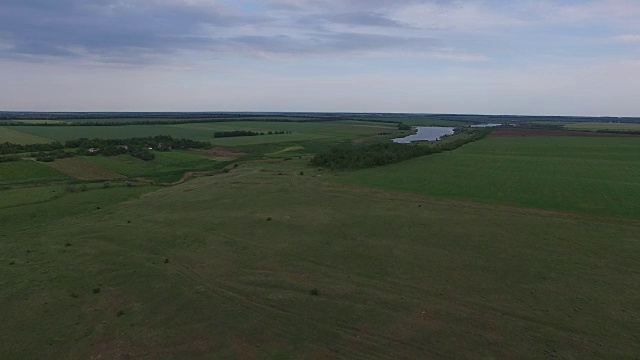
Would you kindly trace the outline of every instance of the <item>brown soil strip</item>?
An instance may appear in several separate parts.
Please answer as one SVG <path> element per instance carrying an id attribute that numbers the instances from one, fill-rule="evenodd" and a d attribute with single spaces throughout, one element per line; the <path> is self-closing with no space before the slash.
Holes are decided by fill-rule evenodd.
<path id="1" fill-rule="evenodd" d="M 607 133 L 588 131 L 555 130 L 553 129 L 536 129 L 512 127 L 495 128 L 491 133 L 490 136 L 549 136 L 572 137 L 636 137 L 640 136 L 635 134 L 613 133 Z"/>

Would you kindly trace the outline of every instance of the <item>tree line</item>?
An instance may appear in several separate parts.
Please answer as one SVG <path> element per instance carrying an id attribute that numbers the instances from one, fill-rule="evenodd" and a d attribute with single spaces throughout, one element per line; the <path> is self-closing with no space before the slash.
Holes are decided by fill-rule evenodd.
<path id="1" fill-rule="evenodd" d="M 149 137 L 140 137 L 124 139 L 93 139 L 83 138 L 61 142 L 57 141 L 47 144 L 14 144 L 7 142 L 0 144 L 0 162 L 15 161 L 20 159 L 16 154 L 29 153 L 39 161 L 53 161 L 57 159 L 78 155 L 87 156 L 99 155 L 106 156 L 115 156 L 123 154 L 127 154 L 146 161 L 153 160 L 155 157 L 151 150 L 160 151 L 169 151 L 177 149 L 206 149 L 211 147 L 211 143 L 182 138 L 179 139 L 164 135 Z M 66 151 L 75 148 L 74 152 Z"/>
<path id="2" fill-rule="evenodd" d="M 311 165 L 335 169 L 357 169 L 375 167 L 399 162 L 418 157 L 453 150 L 468 143 L 481 139 L 490 133 L 494 129 L 490 128 L 479 128 L 470 130 L 469 136 L 446 142 L 432 145 L 387 143 L 381 143 L 358 147 L 348 148 L 333 148 L 315 155 L 311 161 Z"/>
<path id="3" fill-rule="evenodd" d="M 233 131 L 214 132 L 214 138 L 234 137 L 255 136 L 266 135 L 289 134 L 292 132 L 290 131 L 274 131 L 262 132 L 258 132 L 243 130 L 237 130 Z"/>

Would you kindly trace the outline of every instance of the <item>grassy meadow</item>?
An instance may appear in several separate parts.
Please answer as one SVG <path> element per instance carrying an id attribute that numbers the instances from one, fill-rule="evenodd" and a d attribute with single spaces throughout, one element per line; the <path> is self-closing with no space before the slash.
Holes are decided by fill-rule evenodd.
<path id="1" fill-rule="evenodd" d="M 326 173 L 307 168 L 304 161 L 246 162 L 230 173 L 198 178 L 183 184 L 158 190 L 150 187 L 98 189 L 63 196 L 48 202 L 8 209 L 0 206 L 0 220 L 7 225 L 0 234 L 3 334 L 4 359 L 46 358 L 237 359 L 522 358 L 633 358 L 639 351 L 640 273 L 637 269 L 639 221 L 586 220 L 578 216 L 480 204 L 469 205 L 417 195 L 344 186 L 325 181 Z"/>
<path id="2" fill-rule="evenodd" d="M 0 356 L 4 359 L 512 359 L 636 359 L 640 349 L 640 138 L 572 137 L 488 137 L 453 150 L 382 167 L 353 171 L 333 171 L 308 165 L 313 154 L 333 146 L 348 147 L 378 142 L 400 135 L 396 125 L 361 121 L 313 122 L 298 123 L 245 121 L 233 123 L 68 127 L 0 127 L 0 136 L 46 137 L 50 141 L 83 137 L 122 138 L 163 134 L 213 142 L 214 148 L 152 153 L 156 158 L 147 162 L 130 156 L 78 156 L 44 163 L 28 160 L 0 163 Z M 214 131 L 289 131 L 293 134 L 213 139 Z M 194 170 L 196 174 L 186 182 L 175 182 Z M 145 178 L 125 183 L 124 178 Z"/>

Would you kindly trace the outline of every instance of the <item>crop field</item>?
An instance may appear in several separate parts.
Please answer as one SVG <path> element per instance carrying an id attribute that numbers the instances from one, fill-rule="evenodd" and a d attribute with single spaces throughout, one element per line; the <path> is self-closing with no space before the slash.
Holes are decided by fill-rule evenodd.
<path id="1" fill-rule="evenodd" d="M 26 160 L 12 162 L 0 163 L 0 184 L 13 183 L 43 182 L 61 180 L 65 180 L 69 178 L 62 173 L 38 162 Z"/>
<path id="2" fill-rule="evenodd" d="M 440 359 L 636 359 L 640 349 L 640 136 L 561 136 L 572 132 L 547 130 L 509 129 L 453 150 L 382 167 L 353 171 L 336 171 L 310 166 L 311 155 L 333 146 L 358 147 L 400 135 L 396 124 L 345 120 L 301 123 L 253 121 L 159 125 L 56 127 L 9 127 L 13 134 L 62 140 L 82 137 L 122 138 L 163 134 L 213 142 L 214 148 L 153 152 L 155 158 L 147 162 L 131 156 L 78 156 L 44 163 L 28 160 L 0 163 L 0 356 L 4 359 Z M 215 131 L 293 131 L 288 134 L 213 139 Z M 126 183 L 117 178 L 145 178 Z"/>
<path id="3" fill-rule="evenodd" d="M 605 123 L 587 122 L 585 123 L 564 123 L 564 127 L 568 129 L 575 130 L 586 130 L 595 131 L 599 130 L 616 131 L 640 131 L 640 123 Z"/>
<path id="4" fill-rule="evenodd" d="M 4 359 L 47 358 L 237 359 L 270 358 L 344 359 L 507 358 L 632 358 L 640 352 L 640 318 L 639 222 L 585 218 L 575 215 L 438 199 L 412 194 L 339 185 L 327 180 L 328 172 L 307 168 L 304 161 L 246 163 L 227 174 L 197 178 L 183 184 L 158 190 L 149 187 L 108 189 L 69 194 L 49 202 L 0 211 L 0 284 L 2 352 Z"/>
<path id="5" fill-rule="evenodd" d="M 340 183 L 369 186 L 435 196 L 553 210 L 568 211 L 605 216 L 640 218 L 640 138 L 560 137 L 499 137 L 491 136 L 485 140 L 467 145 L 455 151 L 421 158 L 394 165 L 337 175 L 335 180 Z"/>
<path id="6" fill-rule="evenodd" d="M 167 135 L 179 138 L 188 138 L 196 140 L 208 141 L 212 139 L 213 134 L 204 133 L 195 129 L 176 127 L 169 125 L 131 125 L 129 126 L 24 126 L 26 127 L 17 126 L 11 128 L 33 135 L 45 137 L 59 141 L 71 140 L 81 138 L 95 138 L 112 139 L 153 136 L 158 135 Z"/>
<path id="7" fill-rule="evenodd" d="M 62 173 L 79 180 L 99 180 L 120 179 L 125 176 L 122 175 L 98 166 L 84 159 L 77 157 L 61 159 L 52 162 L 46 163 L 46 165 L 61 172 Z"/>
<path id="8" fill-rule="evenodd" d="M 7 142 L 17 144 L 25 144 L 48 143 L 52 141 L 52 140 L 46 137 L 38 136 L 21 131 L 20 131 L 15 127 L 0 127 L 0 143 L 4 143 Z"/>

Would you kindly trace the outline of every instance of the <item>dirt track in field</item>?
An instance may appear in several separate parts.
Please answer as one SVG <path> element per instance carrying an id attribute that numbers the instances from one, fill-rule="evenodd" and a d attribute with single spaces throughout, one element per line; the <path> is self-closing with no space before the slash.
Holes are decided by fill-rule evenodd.
<path id="1" fill-rule="evenodd" d="M 528 128 L 506 127 L 504 128 L 497 128 L 492 131 L 491 136 L 559 136 L 564 137 L 568 136 L 571 137 L 639 137 L 640 135 L 619 133 L 607 133 L 588 131 L 555 130 L 553 129 L 532 129 Z"/>

